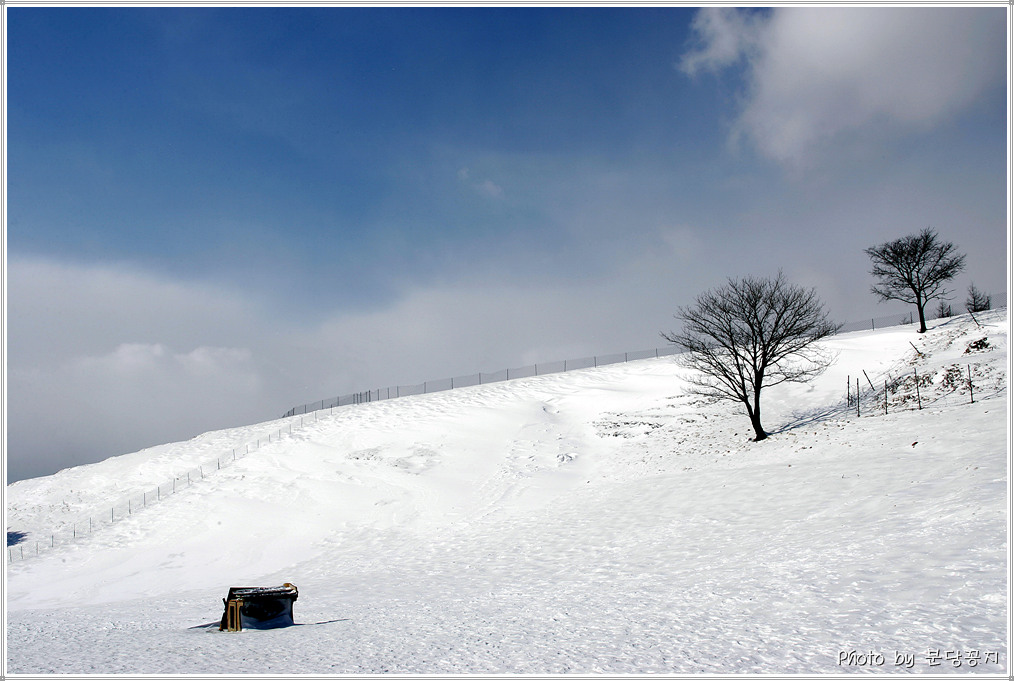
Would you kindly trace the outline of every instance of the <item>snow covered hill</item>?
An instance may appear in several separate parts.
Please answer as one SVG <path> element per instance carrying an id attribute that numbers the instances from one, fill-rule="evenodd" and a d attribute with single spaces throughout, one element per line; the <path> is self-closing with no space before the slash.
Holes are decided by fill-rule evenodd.
<path id="1" fill-rule="evenodd" d="M 110 674 L 569 673 L 717 673 L 976 672 L 1005 675 L 1008 667 L 1007 556 L 1007 316 L 1003 310 L 940 321 L 924 336 L 909 326 L 837 336 L 826 343 L 839 354 L 837 364 L 812 384 L 779 386 L 764 393 L 768 441 L 750 442 L 750 424 L 735 406 L 689 396 L 674 358 L 653 359 L 360 405 L 218 432 L 7 486 L 7 527 L 23 539 L 7 556 L 7 672 L 20 673 Z M 296 627 L 225 634 L 200 625 L 218 621 L 228 587 L 297 584 Z M 123 518 L 85 530 L 80 523 L 137 494 L 144 502 Z M 160 484 L 210 461 L 219 462 L 173 494 Z M 845 397 L 859 376 L 864 393 L 858 416 Z M 233 461 L 228 454 L 273 433 L 278 435 Z"/>

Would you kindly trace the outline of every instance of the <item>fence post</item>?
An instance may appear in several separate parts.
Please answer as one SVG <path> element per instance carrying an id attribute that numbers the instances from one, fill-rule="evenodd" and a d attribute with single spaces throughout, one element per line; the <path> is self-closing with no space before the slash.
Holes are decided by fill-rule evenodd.
<path id="1" fill-rule="evenodd" d="M 970 369 L 970 365 L 971 364 L 967 365 L 968 371 L 968 379 L 971 403 L 974 404 L 974 391 L 971 373 Z"/>
<path id="2" fill-rule="evenodd" d="M 860 408 L 861 401 L 860 382 L 857 376 L 856 383 L 857 388 L 856 395 L 857 417 L 861 417 L 861 406 Z"/>
<path id="3" fill-rule="evenodd" d="M 918 409 L 920 410 L 922 409 L 921 404 L 921 397 L 919 387 L 919 381 L 917 371 L 917 369 L 914 369 L 915 385 L 917 396 Z"/>
<path id="4" fill-rule="evenodd" d="M 887 415 L 888 411 L 888 389 L 887 382 L 886 378 L 884 382 L 885 398 L 885 415 Z"/>
<path id="5" fill-rule="evenodd" d="M 867 373 L 863 369 L 863 373 L 871 387 L 875 394 L 875 388 L 872 382 Z"/>

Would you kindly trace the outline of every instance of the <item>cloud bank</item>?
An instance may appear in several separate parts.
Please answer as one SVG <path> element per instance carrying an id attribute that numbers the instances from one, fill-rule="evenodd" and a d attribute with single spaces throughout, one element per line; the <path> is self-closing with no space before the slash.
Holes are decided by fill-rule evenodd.
<path id="1" fill-rule="evenodd" d="M 171 281 L 123 267 L 70 265 L 37 258 L 8 258 L 8 295 L 8 480 L 37 475 L 166 442 L 186 438 L 252 415 L 251 404 L 263 397 L 265 385 L 251 350 L 241 344 L 256 318 L 248 301 L 211 287 Z"/>
<path id="2" fill-rule="evenodd" d="M 764 156 L 790 168 L 805 168 L 833 149 L 870 136 L 878 144 L 902 130 L 925 131 L 955 116 L 1003 78 L 1004 67 L 1005 21 L 1004 9 L 923 8 L 917 11 L 904 8 L 780 8 L 767 12 L 708 7 L 699 12 L 692 25 L 696 43 L 681 59 L 680 68 L 688 75 L 717 71 L 743 63 L 745 84 L 741 109 L 733 129 L 733 140 L 744 139 Z"/>
<path id="3" fill-rule="evenodd" d="M 560 283 L 551 287 L 483 277 L 413 288 L 389 304 L 364 310 L 323 309 L 311 319 L 286 316 L 286 310 L 222 287 L 177 280 L 116 265 L 86 266 L 45 259 L 9 257 L 8 416 L 7 449 L 8 481 L 34 476 L 235 425 L 274 419 L 295 404 L 351 392 L 566 358 L 635 348 L 657 342 L 657 326 L 666 322 L 650 311 L 663 293 L 621 272 L 590 285 Z"/>

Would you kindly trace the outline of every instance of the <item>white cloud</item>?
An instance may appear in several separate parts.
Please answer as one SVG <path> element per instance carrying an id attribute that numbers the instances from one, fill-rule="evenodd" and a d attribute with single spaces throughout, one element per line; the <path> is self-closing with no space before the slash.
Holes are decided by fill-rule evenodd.
<path id="1" fill-rule="evenodd" d="M 118 267 L 85 267 L 50 261 L 13 259 L 10 268 L 10 460 L 15 476 L 37 474 L 224 427 L 277 417 L 294 404 L 356 391 L 606 352 L 650 347 L 658 341 L 657 330 L 669 321 L 669 293 L 687 273 L 672 270 L 668 255 L 652 254 L 649 260 L 621 267 L 590 281 L 531 281 L 487 270 L 408 290 L 392 304 L 363 311 L 318 310 L 317 322 L 299 321 L 215 287 L 171 280 Z"/>
<path id="2" fill-rule="evenodd" d="M 763 26 L 760 16 L 731 8 L 716 7 L 702 9 L 696 14 L 691 26 L 698 39 L 697 49 L 687 52 L 680 61 L 680 69 L 689 75 L 694 75 L 701 70 L 716 70 L 735 64 L 743 57 L 755 51 Z"/>
<path id="3" fill-rule="evenodd" d="M 9 257 L 7 275 L 9 334 L 7 339 L 10 356 L 13 362 L 49 365 L 82 355 L 101 355 L 124 343 L 160 343 L 176 348 L 229 345 L 235 329 L 248 327 L 258 318 L 259 308 L 241 294 L 207 284 L 187 282 L 132 269 L 121 265 L 76 265 L 43 258 Z"/>
<path id="4" fill-rule="evenodd" d="M 255 304 L 218 287 L 171 280 L 118 266 L 83 266 L 32 258 L 8 258 L 8 376 L 8 472 L 15 477 L 44 474 L 60 467 L 92 461 L 167 441 L 190 437 L 206 430 L 271 415 L 276 404 L 265 388 L 271 375 L 247 343 L 252 340 L 263 347 Z"/>
<path id="5" fill-rule="evenodd" d="M 488 198 L 497 199 L 503 198 L 504 192 L 502 188 L 490 180 L 488 178 L 475 186 L 477 191 Z"/>
<path id="6" fill-rule="evenodd" d="M 200 347 L 188 352 L 177 352 L 162 344 L 125 343 L 104 354 L 79 356 L 58 363 L 30 365 L 14 364 L 8 374 L 9 405 L 8 458 L 9 472 L 18 477 L 42 474 L 60 468 L 129 452 L 152 445 L 191 437 L 249 415 L 249 406 L 263 399 L 264 383 L 248 349 Z"/>
<path id="7" fill-rule="evenodd" d="M 459 181 L 465 184 L 478 194 L 489 199 L 498 200 L 504 198 L 504 191 L 502 187 L 494 182 L 490 179 L 477 180 L 473 178 L 471 170 L 466 167 L 462 167 L 457 173 Z"/>
<path id="8" fill-rule="evenodd" d="M 702 9 L 693 25 L 702 46 L 685 54 L 681 66 L 686 73 L 724 68 L 746 56 L 746 89 L 743 106 L 734 130 L 734 138 L 745 138 L 767 157 L 792 168 L 806 167 L 832 146 L 839 148 L 865 135 L 890 134 L 905 130 L 929 130 L 969 106 L 985 89 L 999 81 L 1004 72 L 1005 44 L 1004 10 L 1000 8 L 778 8 L 764 18 L 729 9 Z"/>
<path id="9" fill-rule="evenodd" d="M 234 377 L 247 372 L 252 356 L 249 350 L 242 348 L 199 347 L 186 353 L 175 352 L 161 344 L 123 343 L 106 355 L 78 357 L 71 364 L 72 371 L 85 379 L 100 383 L 105 375 L 114 377 L 130 386 L 146 390 L 156 389 L 163 392 L 170 386 L 184 388 L 192 387 L 195 382 L 206 384 L 199 387 L 218 389 L 222 387 L 220 381 L 227 376 Z M 258 378 L 251 374 L 241 381 L 243 389 L 257 389 Z"/>

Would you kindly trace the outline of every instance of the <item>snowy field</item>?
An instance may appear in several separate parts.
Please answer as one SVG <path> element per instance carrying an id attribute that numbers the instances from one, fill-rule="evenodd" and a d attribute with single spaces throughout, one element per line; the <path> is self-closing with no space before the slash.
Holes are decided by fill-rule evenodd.
<path id="1" fill-rule="evenodd" d="M 688 396 L 674 358 L 653 359 L 347 407 L 309 417 L 228 430 L 7 486 L 7 530 L 22 533 L 28 557 L 7 563 L 6 672 L 24 674 L 419 674 L 976 673 L 1006 677 L 1008 669 L 1007 512 L 1007 316 L 998 310 L 978 318 L 982 329 L 965 316 L 937 322 L 925 336 L 908 326 L 836 336 L 825 344 L 839 353 L 837 364 L 811 384 L 773 387 L 763 396 L 769 440 L 752 443 L 749 421 L 736 406 Z M 292 431 L 127 517 L 33 555 L 40 543 L 131 494 L 138 494 L 261 435 L 290 427 Z M 294 628 L 222 634 L 216 627 L 229 586 L 271 586 L 287 582 L 299 586 Z M 858 375 L 866 392 L 858 417 L 844 394 Z M 884 380 L 891 384 L 884 415 Z"/>

